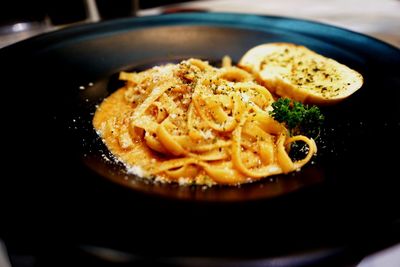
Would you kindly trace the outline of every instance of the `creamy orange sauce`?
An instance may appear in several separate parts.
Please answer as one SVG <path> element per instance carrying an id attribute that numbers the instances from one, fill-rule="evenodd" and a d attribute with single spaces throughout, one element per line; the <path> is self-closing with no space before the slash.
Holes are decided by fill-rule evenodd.
<path id="1" fill-rule="evenodd" d="M 94 127 L 112 154 L 127 166 L 127 171 L 141 177 L 164 182 L 176 182 L 180 184 L 190 184 L 207 185 L 220 184 L 235 185 L 255 181 L 269 176 L 296 170 L 308 162 L 316 150 L 314 141 L 304 136 L 288 136 L 288 131 L 283 125 L 273 119 L 268 112 L 274 100 L 270 92 L 264 87 L 254 82 L 253 76 L 243 70 L 229 66 L 218 69 L 211 66 L 206 62 L 195 59 L 190 59 L 179 64 L 156 67 L 140 73 L 121 73 L 120 78 L 126 81 L 126 86 L 118 90 L 105 99 L 96 110 L 93 120 Z M 304 159 L 293 162 L 288 155 L 288 148 L 292 142 L 301 141 L 307 144 L 309 151 Z"/>
<path id="2" fill-rule="evenodd" d="M 112 154 L 116 156 L 121 161 L 129 164 L 133 166 L 142 166 L 137 169 L 133 169 L 134 174 L 140 175 L 142 171 L 144 176 L 151 169 L 151 165 L 159 163 L 163 161 L 144 143 L 138 140 L 134 141 L 129 149 L 122 147 L 118 140 L 118 135 L 122 132 L 130 136 L 129 131 L 134 131 L 134 129 L 127 129 L 124 123 L 129 117 L 133 110 L 130 104 L 125 99 L 126 88 L 121 88 L 106 98 L 97 109 L 93 121 L 93 125 L 96 130 L 102 137 L 104 142 Z M 112 123 L 114 125 L 108 125 Z"/>

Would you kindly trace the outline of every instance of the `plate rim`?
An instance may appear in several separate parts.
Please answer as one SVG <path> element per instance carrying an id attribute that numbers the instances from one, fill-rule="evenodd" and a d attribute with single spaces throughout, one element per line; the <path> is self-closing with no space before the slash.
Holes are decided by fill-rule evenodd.
<path id="1" fill-rule="evenodd" d="M 400 48 L 377 38 L 366 34 L 342 27 L 310 19 L 299 18 L 287 16 L 224 12 L 184 12 L 178 13 L 155 15 L 139 17 L 132 17 L 115 19 L 107 21 L 75 25 L 68 27 L 40 34 L 23 40 L 4 47 L 0 49 L 0 56 L 6 53 L 10 50 L 21 49 L 25 46 L 29 47 L 38 43 L 48 44 L 58 43 L 57 40 L 61 37 L 69 39 L 75 36 L 81 36 L 93 32 L 97 32 L 105 34 L 110 34 L 160 26 L 185 25 L 191 26 L 212 25 L 224 25 L 233 28 L 241 28 L 259 30 L 263 31 L 263 27 L 275 21 L 282 21 L 290 24 L 288 25 L 279 24 L 271 26 L 295 33 L 319 39 L 320 36 L 306 29 L 316 26 L 339 33 L 349 33 L 349 36 L 341 34 L 340 38 L 348 39 L 354 42 L 362 42 L 366 41 L 370 44 L 376 45 L 393 53 L 397 53 L 400 58 Z M 303 27 L 292 28 L 293 24 Z M 117 26 L 120 30 L 114 30 Z M 357 40 L 353 39 L 357 36 Z"/>

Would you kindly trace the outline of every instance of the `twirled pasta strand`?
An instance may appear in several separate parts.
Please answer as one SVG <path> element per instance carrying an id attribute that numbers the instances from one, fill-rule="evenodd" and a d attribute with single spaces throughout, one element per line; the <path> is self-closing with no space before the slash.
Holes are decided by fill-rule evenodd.
<path id="1" fill-rule="evenodd" d="M 232 66 L 229 58 L 224 58 L 222 69 L 214 68 L 204 61 L 196 59 L 190 59 L 175 65 L 160 66 L 138 73 L 121 73 L 120 78 L 127 81 L 127 85 L 109 97 L 109 101 L 105 101 L 96 112 L 94 119 L 94 125 L 113 154 L 129 166 L 140 167 L 143 171 L 141 176 L 158 177 L 166 181 L 186 181 L 197 184 L 226 184 L 233 185 L 257 180 L 272 175 L 294 171 L 305 165 L 317 151 L 315 141 L 303 135 L 290 136 L 284 125 L 274 120 L 268 112 L 274 99 L 268 89 L 256 83 L 251 75 L 245 71 Z M 294 142 L 302 142 L 309 148 L 303 159 L 294 162 L 289 155 L 290 145 Z M 110 101 L 117 103 L 126 111 L 121 114 L 115 106 L 111 107 Z M 108 108 L 110 114 L 106 114 Z"/>

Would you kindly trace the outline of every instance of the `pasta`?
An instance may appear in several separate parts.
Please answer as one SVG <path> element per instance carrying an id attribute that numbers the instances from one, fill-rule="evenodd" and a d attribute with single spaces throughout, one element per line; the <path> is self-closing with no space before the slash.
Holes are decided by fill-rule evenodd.
<path id="1" fill-rule="evenodd" d="M 96 111 L 93 121 L 94 127 L 113 155 L 127 166 L 128 171 L 144 178 L 154 179 L 158 181 L 186 184 L 211 185 L 215 184 L 234 185 L 255 181 L 268 176 L 295 171 L 307 163 L 318 150 L 313 139 L 302 135 L 290 136 L 284 125 L 274 120 L 269 114 L 274 98 L 266 88 L 256 83 L 252 75 L 247 72 L 231 65 L 230 57 L 224 57 L 222 68 L 216 68 L 198 59 L 189 59 L 176 64 L 157 66 L 142 72 L 134 73 L 120 72 L 120 79 L 126 81 L 126 86 L 118 90 L 103 101 Z M 290 145 L 294 142 L 304 142 L 309 149 L 303 159 L 295 161 L 289 155 Z"/>

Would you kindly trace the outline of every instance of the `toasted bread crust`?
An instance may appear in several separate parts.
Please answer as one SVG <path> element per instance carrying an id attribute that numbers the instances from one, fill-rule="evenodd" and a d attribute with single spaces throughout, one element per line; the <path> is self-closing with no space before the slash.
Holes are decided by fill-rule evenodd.
<path id="1" fill-rule="evenodd" d="M 254 74 L 262 84 L 276 94 L 282 97 L 288 97 L 306 103 L 318 104 L 322 105 L 335 103 L 344 99 L 358 90 L 363 85 L 363 79 L 362 75 L 346 66 L 332 59 L 325 57 L 314 52 L 303 46 L 287 43 L 269 43 L 257 46 L 251 49 L 243 56 L 239 62 L 239 66 Z"/>

